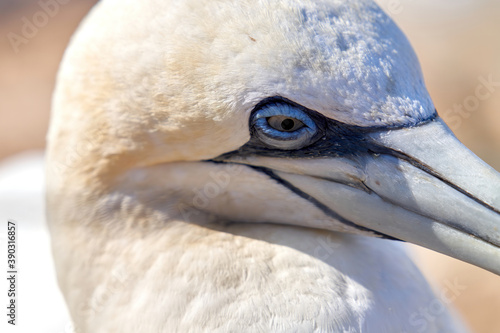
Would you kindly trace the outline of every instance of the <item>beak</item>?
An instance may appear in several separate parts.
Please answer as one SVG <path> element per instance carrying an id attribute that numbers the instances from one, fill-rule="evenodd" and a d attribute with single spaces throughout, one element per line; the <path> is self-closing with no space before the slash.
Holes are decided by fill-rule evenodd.
<path id="1" fill-rule="evenodd" d="M 420 245 L 478 266 L 500 275 L 500 175 L 460 143 L 443 121 L 438 118 L 423 125 L 416 127 L 369 133 L 366 138 L 376 148 L 368 154 L 347 157 L 302 159 L 280 159 L 269 157 L 253 157 L 240 162 L 270 169 L 283 182 L 305 193 L 313 200 L 325 206 L 338 217 L 351 222 L 363 229 Z"/>

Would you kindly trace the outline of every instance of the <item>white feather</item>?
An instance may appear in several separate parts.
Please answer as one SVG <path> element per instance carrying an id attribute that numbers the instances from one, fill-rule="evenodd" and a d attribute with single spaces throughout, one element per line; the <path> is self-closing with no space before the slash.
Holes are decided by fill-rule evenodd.
<path id="1" fill-rule="evenodd" d="M 434 302 L 435 296 L 398 243 L 319 230 L 328 222 L 330 230 L 353 231 L 324 214 L 314 205 L 250 168 L 228 170 L 218 165 L 198 162 L 238 148 L 248 141 L 248 115 L 255 104 L 264 98 L 277 95 L 287 97 L 339 121 L 360 126 L 414 124 L 435 112 L 424 86 L 417 60 L 404 35 L 372 1 L 194 1 L 130 1 L 102 0 L 71 42 L 59 75 L 49 136 L 48 167 L 48 213 L 60 285 L 79 332 L 418 332 L 424 324 L 414 321 L 419 309 Z M 437 319 L 425 322 L 425 332 L 460 332 L 446 310 Z M 256 223 L 282 223 L 285 215 L 288 226 Z"/>

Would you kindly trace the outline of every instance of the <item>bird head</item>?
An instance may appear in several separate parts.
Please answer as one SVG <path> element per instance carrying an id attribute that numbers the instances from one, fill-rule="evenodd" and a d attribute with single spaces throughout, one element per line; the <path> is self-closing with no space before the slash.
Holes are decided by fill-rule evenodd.
<path id="1" fill-rule="evenodd" d="M 437 114 L 424 85 L 417 58 L 401 30 L 371 1 L 266 1 L 123 1 L 107 0 L 98 4 L 74 37 L 59 72 L 49 136 L 48 163 L 48 213 L 53 230 L 59 226 L 94 225 L 104 218 L 113 230 L 136 228 L 139 222 L 163 227 L 170 220 L 182 220 L 202 224 L 214 221 L 285 224 L 408 241 L 452 256 L 500 274 L 500 176 L 459 142 Z"/>

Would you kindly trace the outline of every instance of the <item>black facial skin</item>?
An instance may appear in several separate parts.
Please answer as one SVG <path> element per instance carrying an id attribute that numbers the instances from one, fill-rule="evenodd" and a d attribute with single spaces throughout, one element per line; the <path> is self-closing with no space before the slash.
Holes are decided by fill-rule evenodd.
<path id="1" fill-rule="evenodd" d="M 373 142 L 367 137 L 367 134 L 390 129 L 402 128 L 405 126 L 393 127 L 363 127 L 350 125 L 328 118 L 317 112 L 306 108 L 294 102 L 280 96 L 267 98 L 257 104 L 252 112 L 249 125 L 251 137 L 249 141 L 237 150 L 226 153 L 212 160 L 221 161 L 229 159 L 234 156 L 248 156 L 253 155 L 294 158 L 343 157 L 364 154 L 375 154 L 388 153 L 388 149 Z M 252 122 L 253 114 L 266 105 L 275 103 L 286 103 L 304 112 L 315 122 L 318 127 L 318 131 L 308 146 L 295 150 L 283 150 L 270 147 L 261 141 L 256 134 L 256 130 Z M 430 118 L 422 121 L 419 125 L 429 122 L 437 118 L 437 113 L 434 113 Z"/>
<path id="2" fill-rule="evenodd" d="M 322 158 L 351 157 L 381 154 L 387 154 L 407 161 L 430 174 L 434 175 L 430 168 L 404 154 L 378 144 L 371 140 L 368 134 L 384 130 L 402 128 L 406 126 L 392 127 L 363 127 L 350 125 L 328 118 L 317 112 L 306 108 L 283 97 L 278 96 L 266 98 L 257 104 L 251 114 L 249 122 L 250 140 L 238 149 L 221 155 L 209 161 L 216 163 L 231 163 L 232 157 L 261 156 L 292 158 Z M 253 122 L 253 115 L 266 105 L 277 103 L 288 104 L 304 112 L 314 121 L 318 128 L 317 132 L 311 139 L 308 145 L 302 148 L 294 150 L 284 150 L 271 147 L 260 140 Z M 309 201 L 326 214 L 344 224 L 362 231 L 368 231 L 381 238 L 396 240 L 395 238 L 356 224 L 339 215 L 327 206 L 323 204 L 316 199 L 275 174 L 271 168 L 248 166 L 265 174 L 297 195 Z M 432 116 L 415 126 L 430 122 L 439 117 L 435 111 Z M 362 188 L 366 191 L 370 189 Z"/>
<path id="3" fill-rule="evenodd" d="M 233 158 L 237 157 L 260 156 L 266 156 L 278 158 L 330 158 L 341 157 L 353 159 L 363 157 L 378 155 L 388 155 L 408 163 L 440 181 L 492 211 L 500 214 L 498 209 L 475 197 L 465 190 L 449 181 L 430 166 L 403 152 L 383 146 L 372 140 L 368 134 L 407 127 L 417 127 L 439 119 L 436 111 L 427 119 L 421 121 L 417 124 L 405 126 L 365 127 L 350 125 L 328 118 L 317 112 L 304 107 L 283 97 L 278 96 L 265 99 L 256 105 L 249 118 L 250 140 L 238 149 L 221 155 L 209 161 L 215 163 L 234 163 Z M 303 148 L 292 150 L 285 150 L 272 147 L 260 140 L 253 119 L 254 114 L 266 105 L 281 103 L 288 104 L 306 113 L 315 123 L 318 128 L 317 132 Z M 327 215 L 346 225 L 362 231 L 368 231 L 379 237 L 387 239 L 398 240 L 392 237 L 359 225 L 343 217 L 313 197 L 277 175 L 272 169 L 248 165 L 250 168 L 263 173 L 292 192 L 310 202 Z M 437 221 L 447 226 L 488 241 L 488 235 L 476 235 L 474 230 L 445 221 Z M 344 183 L 339 180 L 325 179 L 329 181 L 339 182 L 370 193 L 373 191 L 363 184 Z"/>

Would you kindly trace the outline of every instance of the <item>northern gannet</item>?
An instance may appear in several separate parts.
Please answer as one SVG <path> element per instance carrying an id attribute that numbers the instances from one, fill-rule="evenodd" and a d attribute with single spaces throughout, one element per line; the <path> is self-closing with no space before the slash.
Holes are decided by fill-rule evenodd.
<path id="1" fill-rule="evenodd" d="M 403 33 L 371 0 L 152 1 L 103 0 L 95 8 L 70 43 L 59 73 L 48 140 L 47 173 L 47 211 L 59 282 L 78 332 L 464 332 L 447 311 L 434 320 L 420 321 L 414 315 L 436 300 L 431 290 L 396 239 L 415 243 L 500 273 L 500 175 L 463 146 L 440 119 L 427 92 L 415 54 Z"/>

